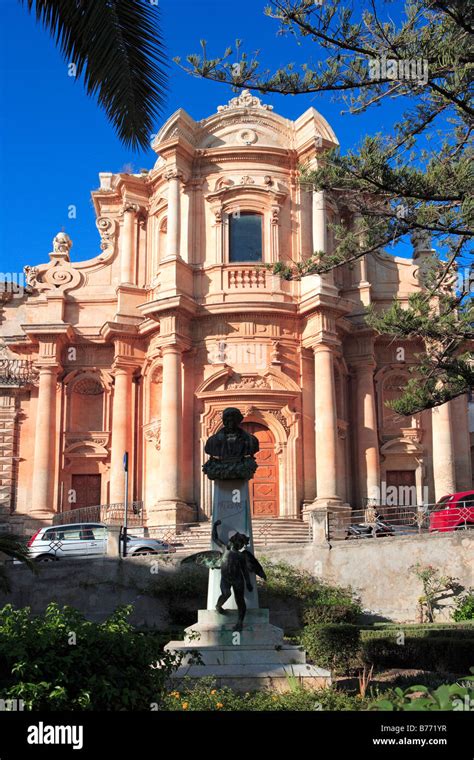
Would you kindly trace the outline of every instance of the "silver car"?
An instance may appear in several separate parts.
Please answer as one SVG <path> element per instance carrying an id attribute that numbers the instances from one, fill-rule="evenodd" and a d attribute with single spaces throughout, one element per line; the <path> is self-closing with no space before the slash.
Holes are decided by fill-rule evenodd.
<path id="1" fill-rule="evenodd" d="M 51 561 L 73 557 L 97 557 L 106 555 L 107 537 L 107 526 L 100 523 L 80 523 L 76 524 L 68 524 L 42 528 L 33 535 L 28 542 L 30 556 L 37 561 Z M 174 547 L 159 539 L 140 537 L 128 534 L 127 539 L 127 555 L 131 556 L 169 553 L 177 551 Z"/>

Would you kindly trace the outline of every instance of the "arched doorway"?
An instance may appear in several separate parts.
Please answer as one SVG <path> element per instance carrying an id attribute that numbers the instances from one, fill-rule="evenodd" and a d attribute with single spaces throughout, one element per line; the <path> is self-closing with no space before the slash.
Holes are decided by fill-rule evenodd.
<path id="1" fill-rule="evenodd" d="M 245 430 L 258 438 L 260 449 L 256 455 L 256 459 L 259 465 L 254 477 L 249 482 L 251 504 L 253 517 L 269 518 L 278 517 L 279 513 L 278 459 L 275 450 L 275 440 L 271 431 L 262 424 L 254 422 L 246 422 L 241 425 Z"/>

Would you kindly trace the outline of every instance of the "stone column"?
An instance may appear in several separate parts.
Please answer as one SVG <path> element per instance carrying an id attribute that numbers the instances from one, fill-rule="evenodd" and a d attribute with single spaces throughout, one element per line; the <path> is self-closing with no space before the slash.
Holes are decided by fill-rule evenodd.
<path id="1" fill-rule="evenodd" d="M 317 191 L 313 190 L 312 207 L 313 253 L 318 250 L 326 252 L 327 248 L 327 234 L 326 223 L 325 202 L 324 191 Z"/>
<path id="2" fill-rule="evenodd" d="M 110 503 L 122 503 L 124 499 L 125 480 L 123 466 L 123 456 L 125 452 L 129 451 L 129 485 L 131 485 L 130 468 L 132 455 L 131 426 L 132 409 L 131 405 L 132 393 L 132 379 L 134 367 L 117 365 L 114 371 L 115 378 L 112 417 L 112 437 L 110 483 Z"/>
<path id="3" fill-rule="evenodd" d="M 56 388 L 58 365 L 53 364 L 39 367 L 39 388 L 36 421 L 35 426 L 35 437 L 32 488 L 32 504 L 31 513 L 41 512 L 50 513 L 54 512 L 54 500 L 53 490 L 55 471 L 56 415 Z"/>
<path id="4" fill-rule="evenodd" d="M 452 493 L 456 491 L 455 457 L 452 423 L 452 402 L 448 402 L 432 409 L 432 444 L 433 466 L 435 489 L 435 497 L 436 501 L 445 495 Z"/>
<path id="5" fill-rule="evenodd" d="M 314 347 L 315 385 L 315 431 L 316 457 L 317 503 L 340 503 L 337 493 L 337 417 L 332 347 L 321 342 Z"/>
<path id="6" fill-rule="evenodd" d="M 312 253 L 319 251 L 328 252 L 327 220 L 326 201 L 324 191 L 317 191 L 313 190 L 312 207 L 312 227 L 313 249 Z M 326 285 L 334 286 L 334 274 L 332 270 L 320 276 Z"/>
<path id="7" fill-rule="evenodd" d="M 182 438 L 181 434 L 182 418 L 182 384 L 181 347 L 177 344 L 162 345 L 163 372 L 161 415 L 160 477 L 158 501 L 171 506 L 181 501 L 180 479 L 181 471 Z"/>
<path id="8" fill-rule="evenodd" d="M 168 180 L 168 200 L 167 223 L 167 245 L 166 258 L 169 259 L 179 258 L 180 252 L 180 186 L 181 176 L 179 172 L 172 170 L 165 175 Z"/>
<path id="9" fill-rule="evenodd" d="M 357 432 L 357 441 L 360 499 L 380 499 L 380 470 L 375 393 L 373 376 L 375 364 L 369 360 L 356 366 L 356 405 L 358 421 Z"/>
<path id="10" fill-rule="evenodd" d="M 136 250 L 136 217 L 139 207 L 135 204 L 125 204 L 123 210 L 124 218 L 122 232 L 121 259 L 121 284 L 133 284 L 134 272 L 134 265 Z"/>

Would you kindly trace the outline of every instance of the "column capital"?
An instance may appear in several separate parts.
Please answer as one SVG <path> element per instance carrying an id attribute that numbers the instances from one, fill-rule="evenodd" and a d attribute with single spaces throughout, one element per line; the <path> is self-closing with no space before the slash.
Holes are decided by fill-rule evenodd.
<path id="1" fill-rule="evenodd" d="M 312 345 L 311 348 L 314 354 L 325 352 L 329 352 L 334 355 L 334 351 L 336 344 L 329 343 L 322 341 Z"/>
<path id="2" fill-rule="evenodd" d="M 130 361 L 127 357 L 115 357 L 111 368 L 113 376 L 117 376 L 117 374 L 132 374 L 136 371 L 139 370 L 139 366 L 134 362 Z"/>
<path id="3" fill-rule="evenodd" d="M 139 204 L 129 201 L 124 200 L 120 210 L 121 214 L 130 213 L 136 214 L 140 211 L 141 207 Z"/>
<path id="4" fill-rule="evenodd" d="M 349 365 L 352 371 L 353 369 L 356 374 L 363 374 L 365 373 L 373 375 L 376 369 L 377 365 L 375 358 L 372 356 L 368 356 L 366 357 L 359 357 L 356 359 L 349 359 Z"/>
<path id="5" fill-rule="evenodd" d="M 164 172 L 164 177 L 167 181 L 174 180 L 178 180 L 184 182 L 185 178 L 184 173 L 176 167 L 171 167 Z"/>

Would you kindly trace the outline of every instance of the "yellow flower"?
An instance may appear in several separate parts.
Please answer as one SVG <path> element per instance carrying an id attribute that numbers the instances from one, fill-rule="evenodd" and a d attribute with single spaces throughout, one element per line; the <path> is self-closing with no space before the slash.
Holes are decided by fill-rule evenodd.
<path id="1" fill-rule="evenodd" d="M 180 695 L 179 692 L 175 691 L 173 691 L 168 695 L 171 697 L 179 698 Z"/>
<path id="2" fill-rule="evenodd" d="M 277 701 L 278 699 L 278 697 L 274 695 L 273 694 L 272 699 L 273 701 Z"/>
<path id="3" fill-rule="evenodd" d="M 188 708 L 188 704 L 190 703 L 186 702 L 183 702 L 182 705 L 182 709 L 185 710 Z"/>
<path id="4" fill-rule="evenodd" d="M 211 690 L 210 694 L 213 695 L 215 694 L 217 690 L 216 689 L 212 689 L 214 690 Z"/>
<path id="5" fill-rule="evenodd" d="M 223 707 L 223 704 L 221 702 L 217 702 L 216 704 L 216 708 L 219 709 Z"/>

